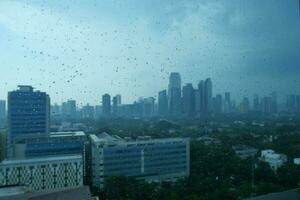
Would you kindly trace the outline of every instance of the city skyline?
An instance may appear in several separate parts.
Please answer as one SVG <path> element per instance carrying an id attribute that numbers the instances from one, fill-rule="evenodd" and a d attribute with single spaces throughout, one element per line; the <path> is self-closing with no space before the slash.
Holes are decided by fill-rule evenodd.
<path id="1" fill-rule="evenodd" d="M 255 93 L 262 94 L 276 91 L 285 95 L 299 91 L 299 58 L 297 54 L 300 44 L 299 8 L 297 0 L 285 1 L 276 0 L 272 1 L 234 1 L 230 2 L 218 1 L 187 1 L 183 4 L 170 1 L 151 5 L 146 1 L 120 1 L 82 2 L 77 0 L 71 1 L 56 1 L 51 2 L 39 1 L 29 2 L 4 0 L 0 2 L 0 37 L 3 42 L 0 48 L 1 69 L 0 82 L 0 99 L 6 99 L 7 92 L 12 90 L 19 84 L 32 85 L 42 91 L 47 91 L 52 98 L 52 102 L 62 102 L 68 99 L 75 99 L 83 104 L 89 103 L 96 104 L 100 102 L 102 93 L 122 94 L 125 103 L 129 103 L 141 96 L 156 96 L 168 83 L 169 74 L 175 70 L 183 76 L 182 84 L 189 83 L 196 85 L 200 79 L 208 77 L 214 80 L 216 93 L 222 93 L 230 90 L 234 99 L 252 95 Z M 48 21 L 47 26 L 43 25 L 43 21 Z"/>

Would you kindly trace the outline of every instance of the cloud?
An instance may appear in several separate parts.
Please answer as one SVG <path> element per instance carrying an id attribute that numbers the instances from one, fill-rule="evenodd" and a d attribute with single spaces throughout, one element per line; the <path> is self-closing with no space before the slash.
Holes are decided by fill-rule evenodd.
<path id="1" fill-rule="evenodd" d="M 50 93 L 55 102 L 70 98 L 74 98 L 84 102 L 99 103 L 101 95 L 106 92 L 123 94 L 125 101 L 130 102 L 140 96 L 153 96 L 160 90 L 167 87 L 168 76 L 171 71 L 178 71 L 182 74 L 183 82 L 191 82 L 195 84 L 200 80 L 209 76 L 213 78 L 217 92 L 222 92 L 229 89 L 236 93 L 240 92 L 241 86 L 251 88 L 248 92 L 253 93 L 257 87 L 252 87 L 253 82 L 261 83 L 264 78 L 274 77 L 260 92 L 266 91 L 273 82 L 283 82 L 288 86 L 293 84 L 287 80 L 289 76 L 297 76 L 299 59 L 297 55 L 300 47 L 299 42 L 300 30 L 298 13 L 291 10 L 298 1 L 265 0 L 267 1 L 255 0 L 250 1 L 192 0 L 179 1 L 169 0 L 139 0 L 105 0 L 101 1 L 93 0 L 84 1 L 78 0 L 62 1 L 58 0 L 48 1 L 37 0 L 28 2 L 4 0 L 0 2 L 0 36 L 7 38 L 0 47 L 0 58 L 5 64 L 2 70 L 6 72 L 6 76 L 2 75 L 0 83 L 9 82 L 9 86 L 4 86 L 3 90 L 9 90 L 15 87 L 15 81 L 21 83 L 26 82 Z M 261 74 L 258 79 L 257 74 Z"/>

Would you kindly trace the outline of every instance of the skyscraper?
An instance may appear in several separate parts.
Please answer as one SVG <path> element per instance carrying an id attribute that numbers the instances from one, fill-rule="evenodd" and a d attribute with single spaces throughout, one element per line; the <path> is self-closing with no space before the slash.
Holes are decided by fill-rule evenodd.
<path id="1" fill-rule="evenodd" d="M 254 95 L 253 102 L 253 111 L 256 112 L 256 113 L 261 111 L 261 107 L 259 97 L 258 95 Z"/>
<path id="2" fill-rule="evenodd" d="M 63 103 L 62 106 L 62 114 L 64 118 L 69 119 L 76 119 L 76 111 L 77 113 L 76 101 L 74 100 L 68 100 L 68 101 Z"/>
<path id="3" fill-rule="evenodd" d="M 181 112 L 181 78 L 179 73 L 177 72 L 173 72 L 170 76 L 169 81 L 168 94 L 168 98 L 169 112 L 171 116 L 176 117 L 180 116 Z"/>
<path id="4" fill-rule="evenodd" d="M 210 78 L 207 78 L 204 83 L 204 114 L 206 114 L 207 115 L 211 113 L 212 109 L 212 82 Z"/>
<path id="5" fill-rule="evenodd" d="M 6 101 L 4 100 L 0 100 L 0 128 L 4 126 L 6 119 Z"/>
<path id="6" fill-rule="evenodd" d="M 195 110 L 195 100 L 194 89 L 191 83 L 187 83 L 183 88 L 183 92 L 182 90 L 183 96 L 183 114 L 186 116 L 194 116 Z"/>
<path id="7" fill-rule="evenodd" d="M 168 112 L 168 106 L 167 91 L 165 90 L 161 91 L 160 91 L 158 95 L 158 114 L 161 116 L 166 116 Z"/>
<path id="8" fill-rule="evenodd" d="M 272 114 L 276 114 L 278 110 L 277 99 L 277 93 L 276 92 L 272 92 L 271 95 L 271 112 Z"/>
<path id="9" fill-rule="evenodd" d="M 110 117 L 111 113 L 111 96 L 108 94 L 104 94 L 102 97 L 102 102 L 103 116 L 106 117 Z"/>
<path id="10" fill-rule="evenodd" d="M 95 119 L 95 112 L 94 107 L 88 104 L 84 106 L 83 106 L 81 110 L 82 119 Z"/>
<path id="11" fill-rule="evenodd" d="M 232 110 L 232 104 L 231 99 L 230 92 L 226 92 L 225 94 L 224 105 L 224 112 L 227 113 L 231 112 Z"/>
<path id="12" fill-rule="evenodd" d="M 11 144 L 16 137 L 20 136 L 24 137 L 27 134 L 49 134 L 50 118 L 50 98 L 45 92 L 35 91 L 32 86 L 19 86 L 19 89 L 8 93 L 8 127 L 9 133 L 8 142 Z"/>
<path id="13" fill-rule="evenodd" d="M 215 100 L 214 108 L 213 108 L 215 112 L 215 113 L 219 114 L 223 112 L 223 99 L 221 94 L 217 94 L 219 95 L 216 95 Z"/>
<path id="14" fill-rule="evenodd" d="M 113 105 L 112 112 L 116 117 L 118 114 L 118 108 L 121 104 L 121 95 L 117 95 L 113 97 Z"/>
<path id="15" fill-rule="evenodd" d="M 200 82 L 199 80 L 198 89 L 199 93 L 198 95 L 199 103 L 198 101 L 199 107 L 199 109 L 200 115 L 204 113 L 204 99 L 205 89 L 205 85 L 203 80 L 201 80 Z M 197 103 L 196 104 L 197 106 Z"/>

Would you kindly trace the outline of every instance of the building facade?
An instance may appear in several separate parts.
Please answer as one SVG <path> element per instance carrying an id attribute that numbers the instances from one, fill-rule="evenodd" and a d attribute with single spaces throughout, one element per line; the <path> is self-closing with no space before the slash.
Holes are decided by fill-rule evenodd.
<path id="1" fill-rule="evenodd" d="M 8 131 L 9 129 L 8 143 L 11 144 L 15 138 L 19 136 L 23 136 L 29 134 L 49 134 L 50 118 L 50 99 L 48 95 L 44 92 L 36 91 L 33 90 L 33 87 L 29 86 L 19 86 L 19 89 L 8 93 Z"/>
<path id="2" fill-rule="evenodd" d="M 179 73 L 175 72 L 172 72 L 169 79 L 168 96 L 168 102 L 169 112 L 170 116 L 174 117 L 178 117 L 180 116 L 182 112 L 181 111 L 181 78 Z"/>
<path id="3" fill-rule="evenodd" d="M 161 116 L 167 116 L 168 112 L 168 104 L 167 91 L 165 90 L 161 91 L 160 91 L 158 95 L 158 114 Z"/>
<path id="4" fill-rule="evenodd" d="M 65 155 L 75 155 L 73 154 L 84 155 L 84 147 L 86 140 L 85 132 L 80 131 L 76 132 L 54 132 L 47 135 L 34 135 L 16 139 L 15 140 L 12 146 L 12 158 L 17 159 L 31 158 L 38 157 L 50 156 Z"/>
<path id="5" fill-rule="evenodd" d="M 0 128 L 3 128 L 5 126 L 6 120 L 6 101 L 4 100 L 0 100 Z"/>
<path id="6" fill-rule="evenodd" d="M 103 116 L 106 117 L 110 117 L 111 115 L 111 96 L 108 94 L 104 94 L 102 97 L 102 102 Z"/>
<path id="7" fill-rule="evenodd" d="M 41 158 L 37 158 L 22 160 L 4 160 L 0 165 L 0 186 L 19 185 L 24 185 L 28 186 L 31 190 L 35 191 L 46 190 L 60 189 L 64 188 L 82 186 L 83 184 L 83 160 L 81 155 L 75 155 L 71 156 L 61 156 Z"/>
<path id="8" fill-rule="evenodd" d="M 123 139 L 115 136 L 111 136 L 105 133 L 97 135 L 90 135 L 92 158 L 92 184 L 96 187 L 103 187 L 104 185 L 105 178 L 112 176 L 129 176 L 144 179 L 147 181 L 173 181 L 185 177 L 189 175 L 190 153 L 189 139 L 178 138 L 170 139 L 152 139 L 148 137 L 138 138 L 137 140 Z"/>

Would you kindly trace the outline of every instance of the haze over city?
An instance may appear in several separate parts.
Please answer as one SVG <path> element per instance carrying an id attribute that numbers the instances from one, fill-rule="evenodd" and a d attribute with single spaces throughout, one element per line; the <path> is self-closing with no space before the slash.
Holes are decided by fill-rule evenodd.
<path id="1" fill-rule="evenodd" d="M 299 5 L 297 0 L 282 1 L 278 0 L 228 1 L 213 0 L 193 1 L 135 1 L 131 0 L 101 1 L 90 0 L 86 1 L 73 0 L 69 1 L 17 1 L 1 0 L 0 5 L 0 70 L 0 99 L 6 99 L 7 92 L 16 89 L 17 84 L 28 84 L 51 95 L 51 102 L 61 102 L 71 98 L 83 103 L 99 104 L 102 93 L 121 94 L 124 102 L 131 102 L 142 96 L 157 96 L 158 91 L 167 88 L 170 73 L 175 71 L 181 74 L 183 84 L 190 82 L 197 86 L 198 81 L 209 77 L 213 79 L 214 93 L 232 92 L 233 97 L 251 96 L 255 93 L 263 94 L 275 91 L 282 96 L 299 91 L 300 73 L 299 58 L 300 38 L 300 26 Z"/>

